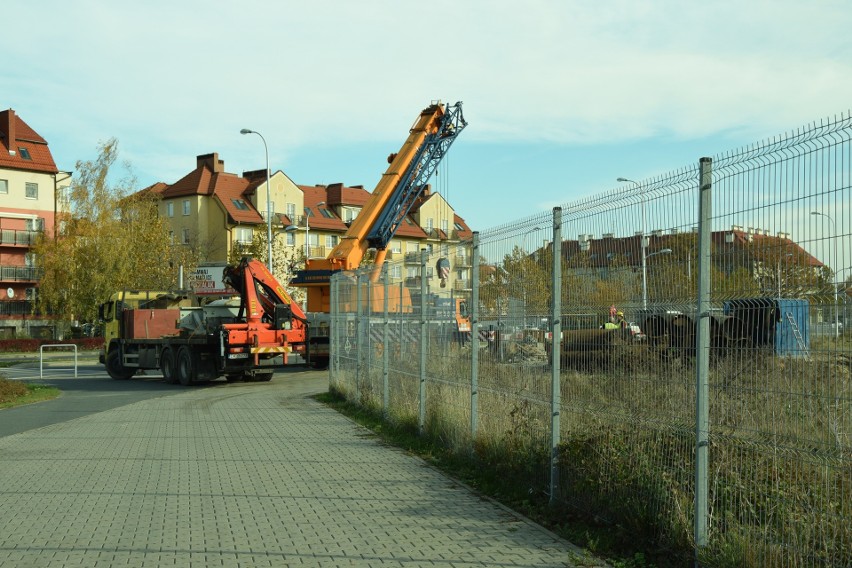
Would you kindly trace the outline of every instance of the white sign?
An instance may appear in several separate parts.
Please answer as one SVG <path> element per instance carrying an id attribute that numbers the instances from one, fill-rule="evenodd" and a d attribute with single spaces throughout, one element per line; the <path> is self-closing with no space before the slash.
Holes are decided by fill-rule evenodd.
<path id="1" fill-rule="evenodd" d="M 195 271 L 189 275 L 189 285 L 197 295 L 232 295 L 237 293 L 231 288 L 226 286 L 222 281 L 223 271 L 226 265 L 224 262 L 220 264 L 208 264 L 197 267 Z"/>

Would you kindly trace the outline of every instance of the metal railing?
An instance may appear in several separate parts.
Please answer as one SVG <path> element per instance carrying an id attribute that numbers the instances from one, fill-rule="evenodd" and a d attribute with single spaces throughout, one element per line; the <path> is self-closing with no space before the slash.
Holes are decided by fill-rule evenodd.
<path id="1" fill-rule="evenodd" d="M 30 246 L 36 243 L 38 238 L 42 233 L 41 231 L 37 231 L 10 229 L 2 229 L 0 232 L 0 245 L 13 245 Z"/>
<path id="2" fill-rule="evenodd" d="M 25 281 L 34 282 L 40 279 L 44 271 L 36 267 L 20 266 L 0 266 L 0 281 Z"/>

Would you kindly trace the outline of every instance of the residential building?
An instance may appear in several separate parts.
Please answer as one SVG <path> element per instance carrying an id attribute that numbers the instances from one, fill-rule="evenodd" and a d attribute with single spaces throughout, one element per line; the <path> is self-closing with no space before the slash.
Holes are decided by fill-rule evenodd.
<path id="1" fill-rule="evenodd" d="M 224 163 L 216 153 L 197 156 L 195 169 L 173 184 L 156 184 L 145 190 L 161 194 L 160 213 L 170 224 L 175 244 L 197 247 L 201 260 L 208 262 L 226 262 L 234 248 L 251 242 L 254 232 L 267 232 L 267 187 L 266 170 L 244 172 L 241 176 L 226 172 Z M 282 171 L 270 173 L 273 240 L 273 265 L 276 276 L 285 283 L 293 276 L 295 270 L 303 267 L 305 257 L 326 257 L 339 242 L 370 197 L 370 193 L 361 185 L 346 186 L 340 182 L 327 185 L 297 185 Z M 471 237 L 472 233 L 464 221 L 441 196 L 427 188 L 389 244 L 387 258 L 391 262 L 404 261 L 405 270 L 397 264 L 391 268 L 391 282 L 407 281 L 411 286 L 419 275 L 419 256 L 409 254 L 424 249 L 446 251 L 453 266 L 450 282 L 455 291 L 469 290 L 470 274 L 469 255 L 459 253 L 454 245 Z M 434 266 L 426 270 L 434 277 Z"/>
<path id="2" fill-rule="evenodd" d="M 0 112 L 0 337 L 7 338 L 27 336 L 53 338 L 56 334 L 55 324 L 50 315 L 37 313 L 35 304 L 39 278 L 31 248 L 41 234 L 53 235 L 60 212 L 58 194 L 70 184 L 71 173 L 59 171 L 49 150 L 47 141 L 34 130 L 12 109 Z"/>

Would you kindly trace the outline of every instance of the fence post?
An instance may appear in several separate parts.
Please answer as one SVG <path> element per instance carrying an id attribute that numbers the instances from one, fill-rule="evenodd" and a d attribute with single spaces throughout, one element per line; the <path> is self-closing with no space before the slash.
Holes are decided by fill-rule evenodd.
<path id="1" fill-rule="evenodd" d="M 711 279 L 710 275 L 711 261 L 712 215 L 712 158 L 702 157 L 699 164 L 699 181 L 698 290 L 696 350 L 696 415 L 695 518 L 694 536 L 696 544 L 695 566 L 698 566 L 698 552 L 707 542 L 708 488 L 709 400 L 708 376 L 709 372 Z"/>
<path id="2" fill-rule="evenodd" d="M 388 418 L 389 404 L 389 297 L 389 272 L 388 261 L 384 261 L 383 270 L 383 324 L 382 375 L 382 386 L 383 390 L 382 407 L 385 418 Z"/>
<path id="3" fill-rule="evenodd" d="M 551 361 L 552 375 L 551 437 L 550 460 L 550 504 L 554 503 L 558 486 L 558 462 L 559 454 L 558 450 L 561 439 L 560 430 L 561 394 L 560 369 L 562 344 L 561 319 L 561 294 L 562 282 L 561 259 L 561 235 L 562 213 L 561 207 L 553 207 L 553 228 L 551 306 Z"/>
<path id="4" fill-rule="evenodd" d="M 479 288 L 480 281 L 479 266 L 479 232 L 475 230 L 473 234 L 472 249 L 472 258 L 471 299 L 469 309 L 471 324 L 471 335 L 470 339 L 471 351 L 471 421 L 470 425 L 471 431 L 471 452 L 475 446 L 478 424 L 478 383 L 479 361 Z"/>
<path id="5" fill-rule="evenodd" d="M 364 342 L 364 349 L 363 353 L 364 357 L 365 383 L 365 391 L 373 395 L 372 370 L 373 355 L 372 332 L 372 317 L 373 313 L 372 300 L 372 280 L 371 276 L 368 272 L 364 277 L 365 295 L 365 303 L 362 315 L 364 330 L 363 338 Z"/>
<path id="6" fill-rule="evenodd" d="M 363 334 L 363 318 L 362 301 L 361 278 L 360 272 L 356 271 L 355 277 L 356 295 L 356 304 L 355 341 L 356 345 L 355 360 L 355 365 L 356 373 L 355 375 L 356 401 L 361 402 L 360 395 L 361 390 L 360 386 L 361 382 L 361 370 Z"/>
<path id="7" fill-rule="evenodd" d="M 421 279 L 420 310 L 420 349 L 419 388 L 419 433 L 423 434 L 425 428 L 426 400 L 426 371 L 427 349 L 427 316 L 426 312 L 427 300 L 427 273 L 426 269 L 428 254 L 428 250 L 424 249 L 421 252 L 420 275 Z"/>
<path id="8" fill-rule="evenodd" d="M 338 336 L 339 332 L 338 327 L 340 322 L 339 313 L 340 307 L 337 301 L 339 294 L 339 280 L 332 276 L 330 280 L 330 302 L 329 319 L 328 323 L 329 327 L 329 355 L 330 359 L 328 363 L 330 379 L 330 383 L 336 384 L 339 379 L 339 350 L 343 348 Z"/>

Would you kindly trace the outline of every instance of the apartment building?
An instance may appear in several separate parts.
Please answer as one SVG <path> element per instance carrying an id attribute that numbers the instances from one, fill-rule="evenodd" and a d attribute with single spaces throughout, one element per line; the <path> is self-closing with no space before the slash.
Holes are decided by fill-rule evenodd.
<path id="1" fill-rule="evenodd" d="M 251 243 L 254 232 L 267 233 L 267 179 L 265 170 L 245 172 L 241 175 L 228 173 L 217 153 L 197 156 L 195 169 L 173 184 L 157 184 L 147 189 L 161 194 L 160 214 L 170 223 L 173 243 L 197 247 L 204 262 L 225 262 L 235 247 Z M 286 283 L 294 274 L 294 270 L 303 267 L 305 257 L 326 257 L 339 242 L 370 197 L 370 192 L 360 185 L 347 186 L 341 183 L 325 185 L 297 185 L 281 170 L 270 173 L 269 183 L 272 218 L 274 273 L 279 280 Z M 406 281 L 412 285 L 419 276 L 419 255 L 414 254 L 423 248 L 446 253 L 453 267 L 449 284 L 457 291 L 469 290 L 470 276 L 469 255 L 457 253 L 455 244 L 471 237 L 472 232 L 444 198 L 428 189 L 398 229 L 388 248 L 392 282 Z M 426 277 L 435 277 L 434 267 L 428 267 Z"/>
<path id="2" fill-rule="evenodd" d="M 47 141 L 33 129 L 12 109 L 0 111 L 0 338 L 29 337 L 55 337 L 55 326 L 50 314 L 40 314 L 34 309 L 40 275 L 35 266 L 35 259 L 30 249 L 42 233 L 53 234 L 58 215 L 58 194 L 70 184 L 71 173 L 59 171 L 49 150 Z"/>

